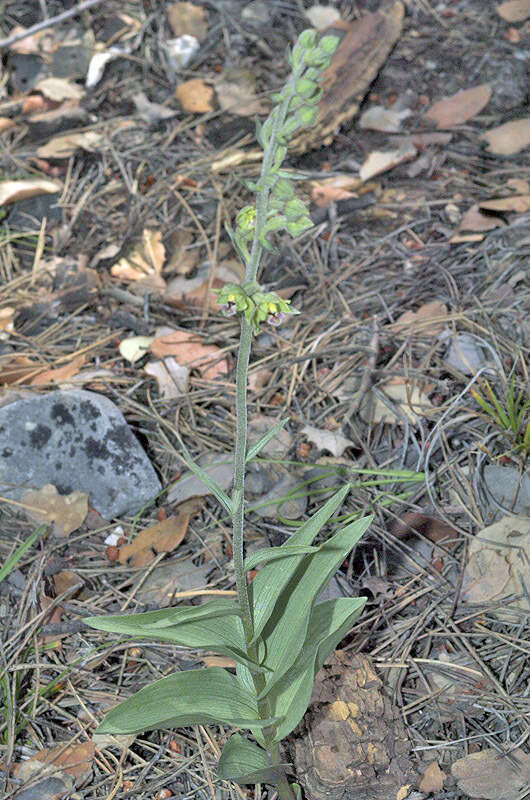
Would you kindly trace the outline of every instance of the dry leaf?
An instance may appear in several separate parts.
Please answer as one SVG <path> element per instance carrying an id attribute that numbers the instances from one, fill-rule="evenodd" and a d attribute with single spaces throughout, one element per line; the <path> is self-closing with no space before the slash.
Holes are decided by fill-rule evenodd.
<path id="1" fill-rule="evenodd" d="M 152 354 L 159 359 L 169 356 L 173 356 L 179 364 L 200 370 L 202 376 L 206 379 L 211 380 L 219 376 L 227 374 L 229 369 L 227 359 L 218 357 L 221 351 L 216 345 L 203 344 L 204 338 L 188 330 L 174 330 L 167 328 L 157 329 L 157 334 L 150 347 Z"/>
<path id="2" fill-rule="evenodd" d="M 103 134 L 97 131 L 84 131 L 86 132 L 71 133 L 54 137 L 36 151 L 38 156 L 45 159 L 49 158 L 64 159 L 74 155 L 77 150 L 81 149 L 87 152 L 95 152 L 100 144 Z"/>
<path id="3" fill-rule="evenodd" d="M 202 307 L 216 307 L 216 298 L 209 290 L 220 288 L 226 283 L 239 283 L 244 276 L 240 262 L 235 259 L 228 259 L 217 264 L 213 280 L 210 287 L 210 268 L 208 264 L 203 265 L 198 271 L 195 277 L 191 278 L 181 275 L 169 280 L 163 301 L 177 308 L 187 308 L 190 304 Z"/>
<path id="4" fill-rule="evenodd" d="M 512 601 L 509 605 L 514 605 L 528 612 L 530 608 L 523 587 L 530 585 L 530 564 L 526 555 L 530 550 L 530 517 L 506 517 L 481 531 L 471 541 L 468 553 L 468 561 L 465 568 L 462 586 L 462 597 L 466 602 L 475 603 L 487 602 L 491 600 L 501 600 L 511 595 L 521 595 L 521 599 Z"/>
<path id="5" fill-rule="evenodd" d="M 273 372 L 272 370 L 264 369 L 251 369 L 248 378 L 248 384 L 249 390 L 256 393 L 264 390 L 268 384 L 272 376 Z"/>
<path id="6" fill-rule="evenodd" d="M 324 29 L 331 25 L 335 22 L 340 19 L 340 14 L 338 10 L 332 7 L 315 4 L 304 12 L 314 28 L 319 29 Z"/>
<path id="7" fill-rule="evenodd" d="M 394 536 L 402 539 L 411 536 L 420 535 L 429 540 L 436 543 L 441 541 L 445 542 L 447 546 L 450 541 L 454 542 L 459 536 L 457 531 L 453 527 L 441 520 L 435 517 L 417 512 L 405 512 L 399 518 L 393 519 L 389 525 L 389 531 Z"/>
<path id="8" fill-rule="evenodd" d="M 0 117 L 0 134 L 9 129 L 15 126 L 15 121 L 9 118 L 5 117 Z"/>
<path id="9" fill-rule="evenodd" d="M 43 369 L 41 365 L 24 356 L 13 356 L 9 361 L 0 367 L 0 385 L 3 384 L 11 385 L 16 384 L 26 384 Z"/>
<path id="10" fill-rule="evenodd" d="M 144 370 L 147 374 L 155 378 L 157 382 L 159 391 L 164 399 L 171 400 L 179 397 L 187 391 L 189 374 L 190 371 L 188 367 L 181 365 L 172 357 L 167 357 L 162 361 L 150 361 L 145 365 Z"/>
<path id="11" fill-rule="evenodd" d="M 492 153 L 506 156 L 515 154 L 530 146 L 530 117 L 526 117 L 506 123 L 498 127 L 492 129 L 483 134 L 480 138 L 486 140 Z"/>
<path id="12" fill-rule="evenodd" d="M 187 35 L 193 36 L 200 41 L 205 38 L 208 32 L 208 25 L 206 19 L 206 12 L 204 8 L 189 2 L 179 2 L 171 5 L 167 8 L 168 21 L 173 34 L 176 37 Z"/>
<path id="13" fill-rule="evenodd" d="M 530 194 L 523 195 L 513 196 L 501 198 L 496 198 L 483 202 L 479 203 L 479 208 L 492 211 L 501 212 L 505 211 L 509 212 L 524 213 L 530 210 Z"/>
<path id="14" fill-rule="evenodd" d="M 190 247 L 194 242 L 194 237 L 189 231 L 178 229 L 171 234 L 168 245 L 169 256 L 164 272 L 168 274 L 176 273 L 181 276 L 189 276 L 197 266 L 200 260 L 200 253 L 198 247 Z"/>
<path id="15" fill-rule="evenodd" d="M 66 591 L 76 586 L 78 586 L 77 592 L 70 594 L 70 597 L 74 597 L 82 589 L 83 582 L 79 576 L 74 572 L 70 570 L 61 570 L 53 576 L 53 580 L 56 596 L 60 596 Z"/>
<path id="16" fill-rule="evenodd" d="M 78 100 L 83 97 L 84 91 L 78 86 L 63 78 L 49 77 L 39 80 L 34 88 L 34 91 L 39 91 L 47 98 L 55 102 L 60 102 L 66 100 Z"/>
<path id="17" fill-rule="evenodd" d="M 55 486 L 48 484 L 37 490 L 31 489 L 24 492 L 22 502 L 29 507 L 24 510 L 28 516 L 39 524 L 46 523 L 53 523 L 52 533 L 59 537 L 64 537 L 79 528 L 83 522 L 88 512 L 88 494 L 78 491 L 74 491 L 67 495 L 59 495 Z"/>
<path id="18" fill-rule="evenodd" d="M 318 181 L 311 181 L 311 197 L 313 202 L 319 207 L 327 207 L 332 202 L 357 196 L 351 190 L 357 190 L 362 184 L 358 177 L 347 175 L 338 175 L 331 178 Z"/>
<path id="19" fill-rule="evenodd" d="M 252 71 L 241 69 L 227 69 L 215 82 L 217 97 L 221 109 L 240 116 L 253 116 L 263 111 L 262 102 L 257 98 L 255 86 L 256 81 Z"/>
<path id="20" fill-rule="evenodd" d="M 438 128 L 448 128 L 462 124 L 476 116 L 488 103 L 491 97 L 492 91 L 489 84 L 482 84 L 475 87 L 457 92 L 456 94 L 438 101 L 423 116 L 435 122 Z"/>
<path id="21" fill-rule="evenodd" d="M 136 567 L 140 567 L 151 563 L 158 554 L 172 552 L 182 542 L 185 537 L 191 517 L 199 511 L 202 505 L 197 499 L 191 499 L 181 505 L 176 516 L 157 523 L 141 531 L 130 544 L 125 544 L 120 548 L 119 557 L 120 563 Z"/>
<path id="22" fill-rule="evenodd" d="M 60 383 L 69 379 L 77 375 L 87 359 L 84 354 L 80 354 L 66 364 L 57 368 L 44 370 L 31 379 L 30 385 L 41 385 L 53 383 Z"/>
<path id="23" fill-rule="evenodd" d="M 34 754 L 28 761 L 41 765 L 45 764 L 50 765 L 50 770 L 46 773 L 51 776 L 55 770 L 59 769 L 73 778 L 77 787 L 83 786 L 92 776 L 92 766 L 95 750 L 92 740 L 86 742 L 69 745 L 62 744 L 52 748 L 46 748 Z M 20 778 L 20 771 L 15 769 L 15 774 Z"/>
<path id="24" fill-rule="evenodd" d="M 498 227 L 502 227 L 507 224 L 503 219 L 492 214 L 487 215 L 480 212 L 479 204 L 474 204 L 464 214 L 457 230 L 460 231 L 468 230 L 477 231 L 488 231 Z"/>
<path id="25" fill-rule="evenodd" d="M 0 330 L 3 331 L 12 332 L 14 329 L 14 325 L 13 321 L 16 310 L 14 307 L 6 306 L 0 309 Z"/>
<path id="26" fill-rule="evenodd" d="M 454 762 L 451 769 L 452 775 L 456 778 L 460 791 L 474 798 L 484 798 L 488 800 L 518 800 L 521 796 L 520 791 L 530 778 L 530 754 L 520 749 L 511 750 L 509 759 L 494 749 L 486 749 L 479 752 L 470 754 Z"/>
<path id="27" fill-rule="evenodd" d="M 212 101 L 214 92 L 212 87 L 208 86 L 201 78 L 195 78 L 178 85 L 175 91 L 175 96 L 180 103 L 183 110 L 190 113 L 205 113 L 213 111 Z"/>
<path id="28" fill-rule="evenodd" d="M 58 193 L 62 189 L 61 184 L 48 179 L 36 178 L 19 180 L 10 180 L 0 181 L 0 206 L 11 204 L 24 199 L 44 194 L 51 194 Z"/>
<path id="29" fill-rule="evenodd" d="M 139 116 L 150 125 L 160 121 L 170 119 L 178 114 L 177 110 L 173 109 L 161 104 L 150 101 L 143 91 L 138 91 L 132 98 Z"/>
<path id="30" fill-rule="evenodd" d="M 308 425 L 302 429 L 302 433 L 320 450 L 326 450 L 332 453 L 336 457 L 341 456 L 347 447 L 352 446 L 353 442 L 336 431 L 321 429 Z"/>
<path id="31" fill-rule="evenodd" d="M 433 407 L 426 396 L 417 385 L 412 385 L 401 378 L 397 377 L 380 384 L 376 388 L 379 394 L 388 397 L 388 405 L 371 391 L 367 394 L 361 403 L 359 414 L 366 423 L 377 423 L 382 421 L 393 424 L 403 424 L 405 416 L 413 423 L 417 423 L 417 417 L 425 414 Z M 392 406 L 397 406 L 397 413 L 392 411 Z"/>
<path id="32" fill-rule="evenodd" d="M 223 656 L 203 656 L 202 660 L 206 668 L 207 667 L 219 667 L 231 669 L 236 669 L 236 663 L 233 659 Z"/>
<path id="33" fill-rule="evenodd" d="M 145 355 L 148 351 L 154 337 L 150 336 L 134 336 L 121 341 L 119 345 L 119 350 L 120 354 L 123 358 L 131 363 L 134 363 Z"/>
<path id="34" fill-rule="evenodd" d="M 411 115 L 410 109 L 395 110 L 391 108 L 387 108 L 380 106 L 373 106 L 365 111 L 361 116 L 359 123 L 360 129 L 365 129 L 391 133 L 398 133 L 401 129 L 401 121 Z"/>
<path id="35" fill-rule="evenodd" d="M 432 301 L 422 305 L 417 311 L 407 311 L 402 314 L 391 327 L 396 334 L 402 333 L 406 335 L 415 334 L 419 334 L 429 338 L 434 338 L 440 334 L 443 329 L 447 316 L 447 308 L 444 303 L 437 301 Z"/>
<path id="36" fill-rule="evenodd" d="M 442 792 L 444 781 L 446 777 L 445 773 L 441 770 L 437 762 L 433 760 L 427 767 L 424 772 L 418 787 L 423 793 L 433 793 Z"/>
<path id="37" fill-rule="evenodd" d="M 404 142 L 398 149 L 390 151 L 374 151 L 367 157 L 360 170 L 360 177 L 363 182 L 377 175 L 387 171 L 397 166 L 402 163 L 412 160 L 417 154 L 417 150 L 415 146 L 408 142 Z"/>
<path id="38" fill-rule="evenodd" d="M 111 274 L 123 281 L 133 281 L 155 290 L 164 290 L 166 285 L 164 280 L 161 276 L 162 269 L 165 259 L 165 248 L 162 242 L 162 233 L 158 231 L 152 231 L 148 229 L 144 229 L 141 242 L 130 254 L 122 258 L 110 268 Z"/>
<path id="39" fill-rule="evenodd" d="M 530 0 L 509 0 L 496 7 L 497 14 L 503 19 L 508 22 L 519 22 L 524 20 L 530 16 Z"/>
<path id="40" fill-rule="evenodd" d="M 506 181 L 506 186 L 510 189 L 516 192 L 520 195 L 526 195 L 530 193 L 530 182 L 521 178 L 511 178 Z"/>

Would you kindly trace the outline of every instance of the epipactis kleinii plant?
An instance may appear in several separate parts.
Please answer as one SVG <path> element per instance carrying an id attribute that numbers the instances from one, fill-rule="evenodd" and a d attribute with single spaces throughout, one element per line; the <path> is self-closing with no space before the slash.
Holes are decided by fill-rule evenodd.
<path id="1" fill-rule="evenodd" d="M 218 766 L 218 776 L 243 784 L 261 782 L 275 785 L 282 800 L 293 800 L 301 794 L 298 785 L 289 783 L 278 744 L 297 726 L 308 706 L 316 673 L 350 628 L 364 606 L 365 598 L 342 598 L 318 601 L 322 590 L 370 524 L 370 518 L 358 519 L 316 546 L 314 539 L 347 497 L 350 487 L 345 485 L 280 547 L 264 548 L 244 559 L 244 488 L 245 466 L 276 434 L 284 421 L 279 422 L 258 442 L 247 449 L 247 377 L 252 338 L 262 323 L 279 324 L 295 310 L 275 293 L 263 291 L 256 280 L 263 251 L 273 249 L 267 235 L 283 230 L 296 237 L 312 225 L 305 205 L 295 195 L 291 173 L 281 169 L 291 136 L 300 128 L 314 124 L 321 92 L 318 81 L 338 45 L 338 38 L 304 31 L 287 57 L 293 71 L 281 92 L 273 97 L 275 107 L 263 125 L 257 124 L 257 137 L 264 151 L 260 180 L 246 185 L 256 196 L 256 204 L 245 207 L 237 214 L 235 228 L 227 230 L 247 272 L 242 285 L 228 284 L 217 292 L 217 301 L 226 315 L 239 315 L 241 327 L 236 380 L 236 434 L 233 488 L 231 498 L 190 459 L 189 468 L 199 475 L 232 518 L 234 566 L 238 599 L 214 599 L 197 606 L 188 605 L 131 615 L 87 618 L 87 624 L 101 630 L 162 641 L 228 656 L 236 662 L 236 674 L 218 667 L 178 672 L 150 684 L 109 712 L 97 731 L 118 734 L 201 724 L 219 724 L 249 731 L 253 740 L 235 732 L 226 742 Z M 251 583 L 247 581 L 247 571 L 262 564 Z"/>

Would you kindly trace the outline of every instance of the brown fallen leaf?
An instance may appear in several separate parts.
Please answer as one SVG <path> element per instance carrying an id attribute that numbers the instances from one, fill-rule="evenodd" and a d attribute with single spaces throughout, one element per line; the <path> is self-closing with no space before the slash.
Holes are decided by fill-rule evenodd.
<path id="1" fill-rule="evenodd" d="M 84 94 L 83 89 L 77 85 L 63 78 L 50 77 L 39 80 L 34 87 L 34 91 L 39 91 L 47 98 L 55 102 L 61 102 L 65 100 L 78 100 L 82 98 Z"/>
<path id="2" fill-rule="evenodd" d="M 19 385 L 28 384 L 34 376 L 38 374 L 42 369 L 42 365 L 35 362 L 25 356 L 14 356 L 5 361 L 0 359 L 0 385 Z"/>
<path id="3" fill-rule="evenodd" d="M 163 291 L 167 285 L 161 275 L 162 269 L 165 259 L 165 248 L 162 242 L 162 232 L 144 229 L 141 241 L 130 254 L 122 258 L 111 267 L 110 271 L 113 276 L 123 281 L 137 282 L 144 286 L 159 291 Z"/>
<path id="4" fill-rule="evenodd" d="M 446 777 L 445 773 L 441 770 L 437 762 L 433 761 L 428 765 L 423 774 L 418 787 L 424 793 L 433 793 L 442 792 L 444 781 Z"/>
<path id="5" fill-rule="evenodd" d="M 37 155 L 41 158 L 45 159 L 50 158 L 63 159 L 70 158 L 78 150 L 83 150 L 87 152 L 95 152 L 97 149 L 103 137 L 103 133 L 98 131 L 86 131 L 82 132 L 66 134 L 54 137 L 45 144 L 37 149 Z"/>
<path id="6" fill-rule="evenodd" d="M 483 134 L 480 138 L 486 141 L 488 144 L 490 152 L 495 154 L 508 156 L 517 153 L 530 146 L 530 117 L 526 117 L 506 123 L 490 130 Z"/>
<path id="7" fill-rule="evenodd" d="M 193 36 L 200 41 L 205 38 L 208 32 L 208 28 L 206 12 L 202 6 L 196 5 L 190 2 L 178 2 L 170 5 L 167 9 L 168 22 L 174 36 L 179 37 L 185 35 Z"/>
<path id="8" fill-rule="evenodd" d="M 15 121 L 9 118 L 5 117 L 0 117 L 0 134 L 6 131 L 15 126 Z"/>
<path id="9" fill-rule="evenodd" d="M 435 122 L 438 128 L 449 128 L 462 124 L 476 116 L 488 103 L 491 97 L 492 91 L 489 84 L 482 84 L 466 90 L 462 90 L 451 96 L 444 98 L 433 105 L 429 110 L 425 112 L 424 117 Z"/>
<path id="10" fill-rule="evenodd" d="M 263 102 L 256 96 L 256 80 L 254 74 L 248 70 L 232 68 L 226 70 L 216 79 L 215 86 L 217 97 L 221 110 L 240 116 L 253 116 L 264 111 Z"/>
<path id="11" fill-rule="evenodd" d="M 525 195 L 530 194 L 530 181 L 520 178 L 511 178 L 506 181 L 506 186 L 510 189 L 520 195 Z"/>
<path id="12" fill-rule="evenodd" d="M 161 359 L 172 355 L 180 365 L 188 366 L 199 370 L 204 378 L 210 380 L 228 373 L 229 369 L 227 360 L 220 357 L 221 350 L 217 346 L 204 344 L 204 338 L 188 330 L 174 330 L 167 328 L 157 329 L 157 334 L 151 344 L 150 351 L 156 358 Z"/>
<path id="13" fill-rule="evenodd" d="M 354 192 L 362 185 L 361 181 L 356 177 L 348 175 L 338 175 L 331 178 L 311 182 L 311 197 L 316 206 L 323 208 L 329 206 L 330 203 L 343 199 L 351 198 L 356 196 Z"/>
<path id="14" fill-rule="evenodd" d="M 236 663 L 233 659 L 223 656 L 217 656 L 214 655 L 210 656 L 203 656 L 202 659 L 203 662 L 206 667 L 213 667 L 232 668 L 236 668 Z"/>
<path id="15" fill-rule="evenodd" d="M 202 506 L 201 500 L 191 499 L 180 505 L 177 515 L 157 523 L 145 529 L 138 534 L 131 543 L 123 545 L 119 552 L 119 560 L 121 564 L 128 564 L 129 566 L 140 567 L 151 563 L 158 554 L 172 552 L 185 538 L 191 517 L 199 511 Z"/>
<path id="16" fill-rule="evenodd" d="M 10 332 L 14 331 L 14 323 L 13 321 L 16 310 L 13 306 L 6 306 L 0 309 L 0 330 Z"/>
<path id="17" fill-rule="evenodd" d="M 85 355 L 80 354 L 66 364 L 60 367 L 44 370 L 31 379 L 30 385 L 41 385 L 55 383 L 60 383 L 69 379 L 78 374 L 82 367 L 85 363 L 86 359 Z"/>
<path id="18" fill-rule="evenodd" d="M 213 281 L 210 281 L 210 268 L 208 264 L 201 266 L 194 277 L 190 278 L 185 275 L 180 275 L 169 280 L 164 296 L 164 302 L 177 308 L 187 308 L 189 305 L 219 309 L 215 296 L 210 290 L 220 288 L 226 283 L 239 283 L 244 276 L 241 263 L 235 259 L 226 259 L 216 265 Z"/>
<path id="19" fill-rule="evenodd" d="M 336 457 L 340 456 L 344 453 L 345 449 L 353 445 L 352 441 L 343 436 L 340 432 L 318 428 L 307 425 L 300 431 L 320 450 L 326 450 L 332 453 Z"/>
<path id="20" fill-rule="evenodd" d="M 22 499 L 27 516 L 39 524 L 46 523 L 53 523 L 52 528 L 53 535 L 63 538 L 79 528 L 83 522 L 88 512 L 88 494 L 79 491 L 75 491 L 67 495 L 59 495 L 55 486 L 48 484 L 37 490 L 31 489 L 24 492 Z"/>
<path id="21" fill-rule="evenodd" d="M 439 301 L 434 300 L 424 304 L 416 311 L 407 311 L 402 314 L 391 327 L 396 334 L 418 334 L 428 338 L 436 338 L 441 332 L 447 319 L 447 308 L 445 304 Z"/>
<path id="22" fill-rule="evenodd" d="M 469 230 L 474 231 L 488 231 L 498 227 L 503 227 L 507 223 L 501 217 L 494 214 L 486 214 L 482 213 L 478 204 L 473 204 L 464 214 L 458 227 L 457 232 Z"/>
<path id="23" fill-rule="evenodd" d="M 461 792 L 475 798 L 487 798 L 487 800 L 518 800 L 521 796 L 520 791 L 530 778 L 530 754 L 520 749 L 511 750 L 509 759 L 494 749 L 485 749 L 481 751 L 470 754 L 454 762 L 451 768 L 452 775 L 456 779 Z"/>
<path id="24" fill-rule="evenodd" d="M 509 604 L 523 609 L 527 614 L 530 610 L 524 588 L 530 581 L 530 564 L 525 556 L 530 550 L 530 518 L 519 516 L 517 517 L 506 517 L 484 529 L 474 536 L 469 546 L 467 563 L 465 567 L 462 585 L 462 597 L 465 602 L 478 603 L 502 600 L 511 596 L 520 597 Z"/>
<path id="25" fill-rule="evenodd" d="M 62 570 L 53 575 L 53 580 L 56 596 L 59 596 L 69 589 L 77 586 L 79 587 L 75 593 L 70 594 L 70 597 L 75 597 L 82 588 L 83 582 L 78 574 L 70 570 Z"/>
<path id="26" fill-rule="evenodd" d="M 158 390 L 163 398 L 169 400 L 175 399 L 186 393 L 188 386 L 189 368 L 180 364 L 172 357 L 167 357 L 159 361 L 151 361 L 146 364 L 144 368 L 145 373 L 156 379 L 158 386 Z"/>
<path id="27" fill-rule="evenodd" d="M 195 78 L 180 84 L 176 87 L 175 96 L 181 105 L 182 109 L 186 112 L 193 113 L 205 113 L 213 111 L 212 101 L 214 92 L 213 88 L 208 85 L 200 78 Z"/>
<path id="28" fill-rule="evenodd" d="M 16 777 L 21 778 L 25 774 L 34 774 L 38 771 L 31 768 L 46 765 L 48 767 L 40 774 L 51 776 L 56 770 L 60 770 L 64 774 L 69 775 L 74 781 L 77 788 L 83 787 L 92 775 L 92 767 L 95 751 L 93 741 L 87 741 L 68 745 L 62 744 L 54 747 L 41 750 L 36 753 L 27 761 L 17 765 L 13 771 Z"/>
<path id="29" fill-rule="evenodd" d="M 397 166 L 402 163 L 412 160 L 417 154 L 417 149 L 412 143 L 406 142 L 397 149 L 389 151 L 375 151 L 371 152 L 361 167 L 360 172 L 360 177 L 363 182 L 368 180 L 376 175 L 383 173 Z"/>
<path id="30" fill-rule="evenodd" d="M 404 424 L 404 418 L 415 424 L 418 420 L 418 416 L 424 416 L 428 414 L 432 406 L 426 395 L 417 384 L 412 384 L 399 376 L 388 380 L 374 387 L 379 395 L 386 399 L 386 403 L 372 390 L 363 398 L 359 410 L 359 414 L 366 423 L 374 423 L 383 422 L 393 424 Z M 395 412 L 391 409 L 395 406 Z"/>
<path id="31" fill-rule="evenodd" d="M 416 512 L 404 512 L 399 519 L 393 519 L 389 525 L 389 530 L 391 534 L 398 538 L 402 539 L 419 534 L 431 541 L 435 543 L 443 541 L 454 544 L 459 535 L 455 529 L 444 521 L 429 515 Z"/>
<path id="32" fill-rule="evenodd" d="M 48 179 L 36 178 L 28 178 L 30 179 L 12 180 L 8 180 L 0 181 L 0 206 L 8 205 L 24 199 L 44 194 L 51 194 L 58 193 L 62 188 L 60 183 Z"/>
<path id="33" fill-rule="evenodd" d="M 490 200 L 479 203 L 479 208 L 486 210 L 500 212 L 506 211 L 509 212 L 524 213 L 530 210 L 530 194 L 519 195 L 501 198 L 494 198 Z"/>
<path id="34" fill-rule="evenodd" d="M 195 240 L 193 235 L 188 231 L 181 229 L 177 229 L 170 236 L 167 249 L 168 251 L 168 258 L 164 272 L 168 275 L 175 273 L 180 276 L 189 276 L 195 269 L 198 265 L 200 260 L 200 252 L 198 247 L 191 247 Z"/>
<path id="35" fill-rule="evenodd" d="M 524 20 L 530 16 L 530 0 L 508 0 L 495 8 L 497 13 L 502 19 L 508 22 L 519 22 Z"/>

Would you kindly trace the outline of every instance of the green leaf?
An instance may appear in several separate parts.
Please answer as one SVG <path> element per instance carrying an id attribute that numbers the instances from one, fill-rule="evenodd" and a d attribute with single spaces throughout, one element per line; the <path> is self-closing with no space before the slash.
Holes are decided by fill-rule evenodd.
<path id="1" fill-rule="evenodd" d="M 288 421 L 288 417 L 284 419 L 280 420 L 273 425 L 270 430 L 265 433 L 262 437 L 249 448 L 246 457 L 246 463 L 250 462 L 277 434 L 285 425 Z"/>
<path id="2" fill-rule="evenodd" d="M 340 598 L 316 604 L 312 609 L 304 644 L 297 659 L 291 667 L 267 694 L 272 714 L 277 709 L 281 709 L 284 716 L 284 720 L 276 727 L 275 741 L 279 741 L 289 734 L 301 720 L 309 704 L 316 675 L 328 656 L 351 628 L 353 623 L 362 611 L 367 598 Z"/>
<path id="3" fill-rule="evenodd" d="M 154 729 L 218 723 L 255 729 L 269 726 L 272 720 L 259 720 L 256 700 L 233 675 L 221 668 L 213 667 L 205 669 L 179 672 L 152 683 L 111 710 L 97 729 L 96 733 L 131 734 Z"/>
<path id="4" fill-rule="evenodd" d="M 252 553 L 245 559 L 244 566 L 245 571 L 251 570 L 257 565 L 266 563 L 293 555 L 304 555 L 319 551 L 319 547 L 307 546 L 294 546 L 288 547 L 280 546 L 278 547 L 272 547 L 260 548 Z"/>
<path id="5" fill-rule="evenodd" d="M 165 609 L 137 614 L 90 617 L 84 621 L 93 628 L 136 637 L 150 638 L 200 650 L 213 650 L 244 664 L 252 671 L 261 672 L 262 668 L 252 662 L 247 656 L 239 608 L 231 600 L 216 599 L 197 607 L 188 607 L 181 609 Z"/>
<path id="6" fill-rule="evenodd" d="M 312 605 L 322 590 L 341 563 L 351 551 L 372 521 L 372 517 L 366 517 L 351 523 L 320 545 L 318 552 L 304 557 L 288 583 L 277 598 L 272 614 L 263 629 L 258 644 L 258 662 L 270 671 L 266 678 L 267 687 L 272 687 L 294 662 L 306 637 Z"/>
<path id="7" fill-rule="evenodd" d="M 225 745 L 218 763 L 217 774 L 219 778 L 236 782 L 242 784 L 264 782 L 275 783 L 278 777 L 277 772 L 272 765 L 267 752 L 257 745 L 250 742 L 239 734 L 233 734 Z"/>
<path id="8" fill-rule="evenodd" d="M 218 484 L 212 479 L 208 473 L 192 460 L 187 452 L 183 456 L 184 461 L 188 467 L 194 474 L 198 476 L 205 485 L 221 504 L 230 515 L 232 513 L 231 509 L 232 509 L 230 498 Z"/>
<path id="9" fill-rule="evenodd" d="M 273 610 L 278 597 L 302 561 L 304 557 L 298 555 L 282 559 L 279 563 L 266 565 L 259 571 L 249 586 L 250 599 L 253 612 L 254 632 L 254 641 L 260 635 Z M 319 532 L 343 502 L 350 489 L 349 483 L 338 491 L 308 520 L 294 533 L 282 547 L 303 546 L 309 546 Z"/>
<path id="10" fill-rule="evenodd" d="M 34 543 L 42 533 L 46 531 L 48 526 L 44 524 L 38 527 L 5 561 L 0 568 L 0 582 L 2 582 L 16 566 L 19 561 Z"/>

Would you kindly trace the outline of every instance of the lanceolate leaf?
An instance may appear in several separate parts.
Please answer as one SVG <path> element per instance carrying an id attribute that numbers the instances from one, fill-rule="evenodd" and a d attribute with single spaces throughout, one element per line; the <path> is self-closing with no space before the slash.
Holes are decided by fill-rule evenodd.
<path id="1" fill-rule="evenodd" d="M 262 437 L 249 448 L 246 457 L 246 462 L 250 462 L 277 434 L 280 429 L 283 428 L 288 421 L 288 419 L 286 418 L 275 423 L 270 430 L 265 433 Z"/>
<path id="2" fill-rule="evenodd" d="M 275 770 L 272 766 L 267 752 L 260 747 L 250 742 L 238 734 L 233 734 L 225 745 L 218 763 L 217 774 L 219 778 L 236 782 L 240 784 L 264 782 L 274 783 L 278 776 Z"/>
<path id="3" fill-rule="evenodd" d="M 259 720 L 255 697 L 245 690 L 234 676 L 222 668 L 213 667 L 205 669 L 179 672 L 152 683 L 110 711 L 97 729 L 97 733 L 130 734 L 160 728 L 219 723 L 256 729 L 270 725 L 272 720 Z"/>
<path id="4" fill-rule="evenodd" d="M 321 545 L 318 552 L 304 557 L 277 600 L 273 611 L 262 632 L 262 636 L 258 643 L 259 663 L 268 668 L 271 672 L 265 677 L 269 688 L 288 670 L 295 660 L 305 639 L 312 605 L 338 567 L 351 551 L 371 522 L 371 516 L 356 521 L 347 526 Z"/>
<path id="5" fill-rule="evenodd" d="M 231 513 L 231 502 L 229 497 L 224 491 L 211 477 L 208 473 L 197 464 L 186 453 L 183 457 L 185 462 L 190 470 L 201 479 L 204 484 L 211 492 L 221 504 L 230 515 Z"/>
<path id="6" fill-rule="evenodd" d="M 270 616 L 280 593 L 304 558 L 301 554 L 282 559 L 278 562 L 265 565 L 257 574 L 249 587 L 249 591 L 254 620 L 254 639 L 257 639 Z M 304 546 L 310 546 L 314 538 L 342 503 L 351 488 L 347 484 L 334 495 L 308 520 L 290 537 L 283 547 Z"/>
<path id="7" fill-rule="evenodd" d="M 208 649 L 233 658 L 245 664 L 254 671 L 263 671 L 247 658 L 239 609 L 231 600 L 217 599 L 198 607 L 189 607 L 181 609 L 168 609 L 137 614 L 102 617 L 92 617 L 85 620 L 90 626 L 102 630 L 144 638 L 151 638 L 196 649 Z"/>
<path id="8" fill-rule="evenodd" d="M 252 553 L 245 559 L 244 566 L 245 571 L 251 570 L 257 565 L 284 558 L 294 555 L 304 555 L 319 551 L 317 547 L 309 546 L 305 547 L 299 546 L 285 546 L 261 548 Z"/>
<path id="9" fill-rule="evenodd" d="M 295 662 L 268 694 L 269 701 L 272 715 L 280 708 L 285 718 L 277 725 L 275 740 L 279 741 L 290 733 L 303 717 L 310 700 L 316 674 L 332 651 L 346 634 L 363 609 L 367 598 L 341 598 L 318 603 L 313 607 L 303 648 Z"/>

